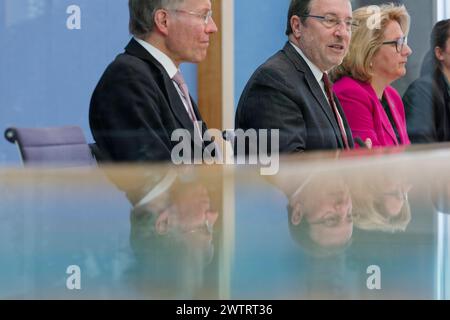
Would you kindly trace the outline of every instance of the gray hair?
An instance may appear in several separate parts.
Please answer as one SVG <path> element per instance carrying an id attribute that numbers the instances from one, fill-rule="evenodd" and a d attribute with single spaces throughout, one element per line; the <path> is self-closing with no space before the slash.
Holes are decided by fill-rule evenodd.
<path id="1" fill-rule="evenodd" d="M 154 29 L 155 25 L 154 21 L 154 17 L 157 10 L 164 8 L 169 8 L 173 9 L 180 3 L 184 2 L 184 0 L 129 0 L 128 6 L 129 6 L 130 19 L 129 24 L 129 32 L 133 35 L 139 38 L 144 38 L 150 34 Z"/>

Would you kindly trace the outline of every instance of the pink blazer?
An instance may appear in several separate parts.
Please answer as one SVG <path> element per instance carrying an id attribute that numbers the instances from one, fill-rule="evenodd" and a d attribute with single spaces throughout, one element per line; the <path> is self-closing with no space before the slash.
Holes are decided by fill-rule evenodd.
<path id="1" fill-rule="evenodd" d="M 334 90 L 342 106 L 354 137 L 359 137 L 364 141 L 368 138 L 370 138 L 374 147 L 381 146 L 409 145 L 410 141 L 407 132 L 404 107 L 402 100 L 398 93 L 393 87 L 389 86 L 384 90 L 384 96 L 388 103 L 401 140 L 398 142 L 394 130 L 385 111 L 374 90 L 370 84 L 359 81 L 349 77 L 343 77 L 334 84 Z"/>

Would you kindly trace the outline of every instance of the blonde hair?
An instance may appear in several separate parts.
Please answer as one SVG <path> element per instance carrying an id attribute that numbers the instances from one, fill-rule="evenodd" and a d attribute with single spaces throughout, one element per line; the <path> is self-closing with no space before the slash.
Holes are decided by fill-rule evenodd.
<path id="1" fill-rule="evenodd" d="M 367 6 L 359 8 L 353 12 L 353 18 L 357 26 L 352 29 L 352 38 L 348 54 L 344 59 L 342 64 L 334 69 L 332 73 L 333 80 L 335 81 L 345 76 L 349 76 L 359 81 L 367 82 L 371 80 L 370 64 L 374 56 L 382 45 L 384 38 L 384 33 L 388 24 L 392 21 L 398 22 L 405 35 L 408 34 L 410 26 L 410 17 L 404 5 L 399 6 L 392 3 L 379 6 L 379 26 L 371 24 L 378 22 L 376 17 L 377 11 L 372 10 L 374 6 Z"/>
<path id="2" fill-rule="evenodd" d="M 377 206 L 373 198 L 369 196 L 368 199 L 353 197 L 353 220 L 355 227 L 365 230 L 369 230 L 388 232 L 392 233 L 399 232 L 404 232 L 409 224 L 411 219 L 411 214 L 409 202 L 406 201 L 402 207 L 399 213 L 395 218 L 391 219 L 381 212 L 383 209 Z"/>
<path id="3" fill-rule="evenodd" d="M 393 232 L 405 231 L 411 220 L 411 212 L 409 203 L 406 198 L 399 213 L 394 217 L 389 217 L 385 210 L 381 204 L 381 196 L 384 189 L 384 185 L 382 182 L 382 173 L 378 176 L 372 176 L 369 180 L 369 176 L 353 181 L 352 188 L 353 214 L 353 220 L 355 227 L 365 230 L 381 231 L 395 233 Z"/>

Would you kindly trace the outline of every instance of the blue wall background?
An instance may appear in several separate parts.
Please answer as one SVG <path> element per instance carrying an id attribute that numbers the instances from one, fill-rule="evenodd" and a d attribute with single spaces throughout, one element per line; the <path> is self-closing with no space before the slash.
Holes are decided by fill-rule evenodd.
<path id="1" fill-rule="evenodd" d="M 287 20 L 287 14 L 290 0 L 267 0 L 263 1 L 253 0 L 235 0 L 235 101 L 236 107 L 240 96 L 248 80 L 257 67 L 280 49 L 288 39 L 284 36 Z M 435 22 L 433 18 L 434 2 L 419 0 L 399 0 L 393 2 L 405 4 L 411 16 L 411 27 L 408 44 L 413 50 L 413 54 L 408 58 L 407 75 L 392 84 L 402 95 L 412 81 L 418 77 L 423 58 L 429 48 L 428 41 L 432 27 Z M 352 8 L 355 9 L 368 4 L 378 4 L 391 2 L 387 0 L 352 0 Z"/>
<path id="2" fill-rule="evenodd" d="M 287 16 L 290 0 L 267 0 L 263 1 L 255 0 L 236 0 L 235 4 L 235 101 L 236 107 L 242 92 L 247 82 L 256 68 L 283 47 L 287 39 L 285 32 L 287 20 Z"/>
<path id="3" fill-rule="evenodd" d="M 5 127 L 12 126 L 37 127 L 75 125 L 82 127 L 88 141 L 92 141 L 88 120 L 89 103 L 92 91 L 104 70 L 117 54 L 121 53 L 129 40 L 128 27 L 128 0 L 0 0 L 0 75 L 0 132 L 2 136 Z M 0 164 L 20 164 L 16 148 L 1 138 L 0 143 Z M 68 30 L 66 23 L 71 14 L 66 12 L 69 5 L 77 5 L 81 11 L 81 29 Z M 197 90 L 196 67 L 192 65 L 183 65 L 183 72 L 194 97 Z"/>
<path id="4" fill-rule="evenodd" d="M 48 126 L 77 125 L 83 128 L 88 141 L 92 141 L 88 123 L 88 113 L 90 96 L 98 80 L 106 67 L 118 53 L 122 52 L 130 37 L 128 33 L 128 0 L 0 0 L 0 93 L 0 135 L 7 126 L 43 127 Z M 235 0 L 235 108 L 246 83 L 257 67 L 283 47 L 288 38 L 284 34 L 286 25 L 287 13 L 290 0 Z M 416 76 L 422 56 L 420 52 L 425 51 L 427 44 L 419 43 L 423 50 L 417 47 L 419 42 L 414 40 L 415 30 L 411 34 L 411 44 L 416 52 L 410 59 L 407 77 L 396 85 L 404 89 Z M 16 149 L 0 137 L 0 164 L 19 164 L 19 157 Z M 70 15 L 66 12 L 69 5 L 78 5 L 81 10 L 81 30 L 68 30 L 66 22 Z M 197 100 L 197 70 L 195 65 L 185 64 L 182 68 L 192 94 Z M 425 6 L 423 1 L 411 0 L 407 5 L 413 17 L 413 29 L 426 29 L 428 34 L 431 27 L 416 26 L 422 20 L 414 15 L 424 11 L 419 5 Z"/>

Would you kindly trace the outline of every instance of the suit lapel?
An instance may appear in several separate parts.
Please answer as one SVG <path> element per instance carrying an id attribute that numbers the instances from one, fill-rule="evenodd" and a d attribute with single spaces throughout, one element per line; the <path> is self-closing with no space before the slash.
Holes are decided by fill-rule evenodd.
<path id="1" fill-rule="evenodd" d="M 303 72 L 307 84 L 314 97 L 317 101 L 330 123 L 337 139 L 336 139 L 340 147 L 344 147 L 343 142 L 338 124 L 331 107 L 328 102 L 323 91 L 306 62 L 296 50 L 292 46 L 290 43 L 287 43 L 283 49 L 288 57 L 295 66 L 299 72 Z M 338 100 L 334 96 L 335 101 Z"/>
<path id="2" fill-rule="evenodd" d="M 385 111 L 383 106 L 381 102 L 377 99 L 377 103 L 379 108 L 383 109 L 381 120 L 382 118 L 382 124 L 384 129 L 394 141 L 398 144 L 401 143 L 399 142 L 392 125 L 386 112 Z M 393 107 L 392 101 L 387 93 L 385 93 L 384 96 L 386 100 L 392 116 L 394 121 L 394 125 L 396 126 L 399 133 L 399 137 L 401 138 L 402 134 L 400 131 L 399 121 L 396 112 L 394 112 Z"/>
<path id="3" fill-rule="evenodd" d="M 323 111 L 326 115 L 329 121 L 332 126 L 335 133 L 336 137 L 339 137 L 338 141 L 343 145 L 340 130 L 337 123 L 335 116 L 329 103 L 325 97 L 324 93 L 311 72 L 305 74 L 308 85 L 315 98 L 319 103 Z M 335 101 L 337 99 L 334 97 Z"/>
<path id="4" fill-rule="evenodd" d="M 167 97 L 169 101 L 169 106 L 175 116 L 182 126 L 182 127 L 194 131 L 194 126 L 188 114 L 183 102 L 174 85 L 172 80 L 166 75 L 164 78 L 164 86 L 167 91 Z"/>
<path id="5" fill-rule="evenodd" d="M 164 80 L 165 84 L 164 86 L 166 89 L 168 94 L 169 106 L 176 118 L 179 122 L 183 128 L 188 130 L 191 136 L 193 142 L 203 148 L 203 144 L 202 139 L 198 140 L 194 138 L 196 130 L 192 121 L 188 114 L 183 102 L 174 85 L 172 80 L 170 79 L 165 72 Z M 190 96 L 193 109 L 196 114 L 197 119 L 199 122 L 201 118 L 197 115 L 196 106 L 194 102 Z"/>
<path id="6" fill-rule="evenodd" d="M 190 133 L 193 141 L 196 142 L 194 139 L 194 132 L 195 130 L 194 125 L 189 116 L 178 92 L 176 89 L 174 84 L 161 64 L 143 47 L 139 43 L 132 38 L 125 50 L 130 54 L 148 62 L 152 67 L 156 67 L 159 72 L 155 75 L 160 88 L 163 92 L 167 99 L 169 107 L 177 121 L 179 122 L 180 128 L 187 129 Z M 195 113 L 199 121 L 201 119 L 199 115 L 195 104 L 191 99 Z"/>
<path id="7" fill-rule="evenodd" d="M 350 148 L 354 148 L 354 144 L 352 132 L 347 120 L 345 116 L 345 114 L 339 101 L 335 94 L 334 96 L 334 99 L 339 113 L 341 116 L 343 122 L 345 133 L 346 131 L 347 136 L 347 140 Z"/>

